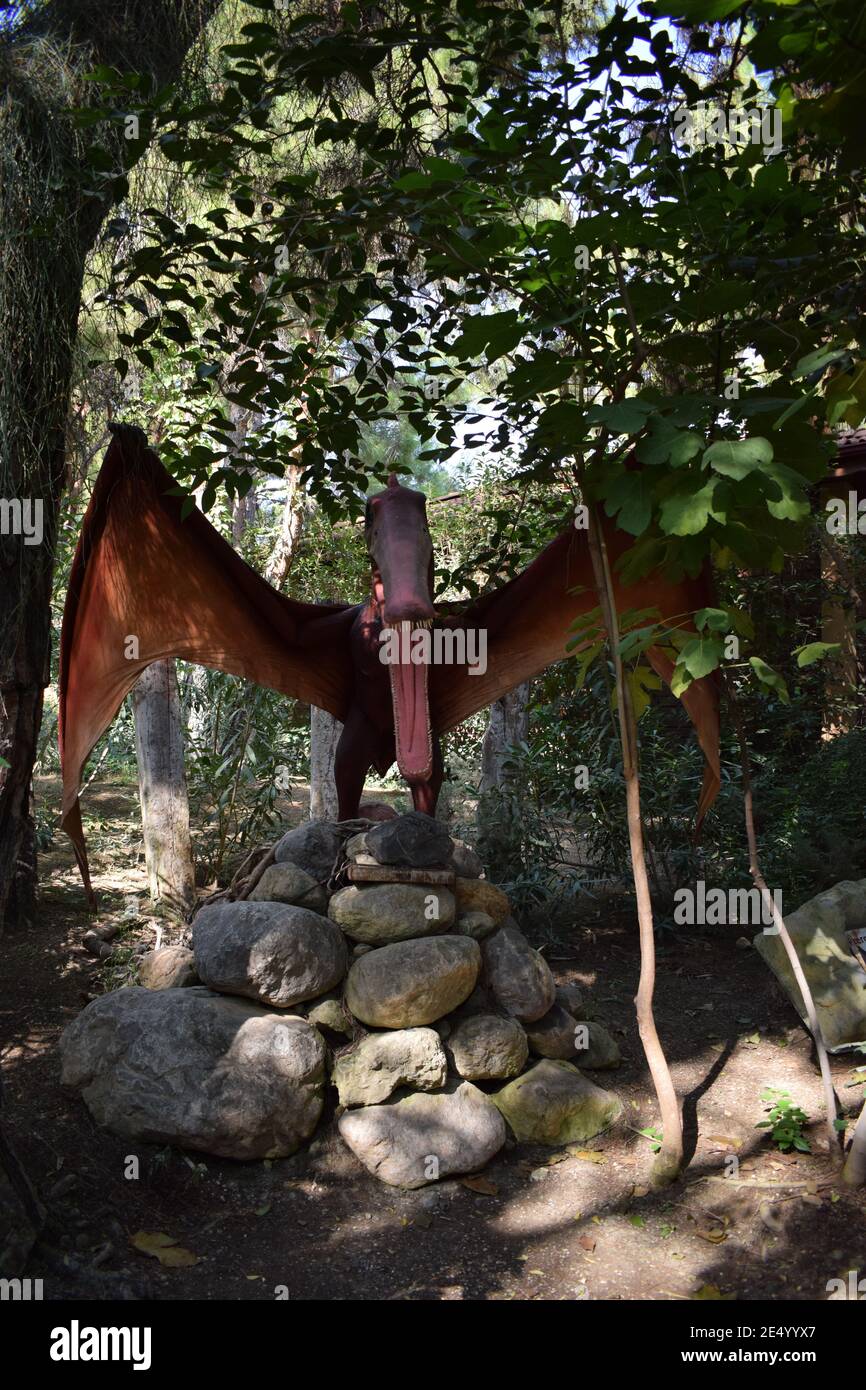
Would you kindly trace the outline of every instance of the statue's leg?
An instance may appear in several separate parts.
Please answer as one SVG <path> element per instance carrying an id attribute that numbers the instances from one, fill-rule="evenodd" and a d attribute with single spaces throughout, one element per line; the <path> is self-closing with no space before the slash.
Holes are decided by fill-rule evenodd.
<path id="1" fill-rule="evenodd" d="M 414 809 L 430 816 L 435 816 L 436 807 L 444 776 L 444 766 L 439 738 L 434 733 L 433 738 L 433 757 L 431 778 L 427 781 L 415 783 L 411 785 Z"/>
<path id="2" fill-rule="evenodd" d="M 340 820 L 356 818 L 367 774 L 377 757 L 381 736 L 356 706 L 350 710 L 336 749 L 334 764 L 334 774 L 338 797 L 338 814 Z"/>

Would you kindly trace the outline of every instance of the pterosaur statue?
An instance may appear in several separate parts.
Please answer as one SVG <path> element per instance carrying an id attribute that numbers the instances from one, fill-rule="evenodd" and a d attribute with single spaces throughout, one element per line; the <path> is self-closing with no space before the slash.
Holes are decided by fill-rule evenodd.
<path id="1" fill-rule="evenodd" d="M 60 667 L 59 730 L 63 777 L 62 825 L 73 841 L 85 885 L 91 893 L 78 796 L 84 763 L 143 670 L 158 659 L 179 658 L 243 677 L 324 709 L 344 724 L 334 763 L 341 819 L 356 817 L 366 775 L 372 766 L 382 773 L 396 760 L 418 810 L 434 814 L 443 774 L 439 736 L 567 654 L 570 625 L 597 604 L 586 532 L 569 526 L 521 573 L 503 586 L 446 614 L 437 614 L 432 595 L 433 555 L 424 495 L 392 479 L 366 506 L 366 538 L 372 566 L 371 594 L 364 604 L 306 604 L 280 594 L 246 564 L 199 510 L 181 520 L 182 499 L 170 493 L 175 484 L 136 428 L 114 427 L 112 441 L 96 481 L 73 562 L 62 627 Z M 670 581 L 657 572 L 616 593 L 619 609 L 653 608 L 677 626 L 711 600 L 706 579 Z M 401 660 L 384 661 L 382 636 L 436 628 L 484 634 L 486 663 L 462 664 L 411 659 L 412 645 L 403 643 Z M 699 823 L 720 787 L 716 684 L 707 679 L 694 682 L 682 697 L 704 751 L 706 766 L 698 813 Z M 605 539 L 613 562 L 633 543 L 627 535 L 605 522 Z M 658 675 L 669 681 L 673 666 L 662 650 L 650 649 L 648 657 Z"/>

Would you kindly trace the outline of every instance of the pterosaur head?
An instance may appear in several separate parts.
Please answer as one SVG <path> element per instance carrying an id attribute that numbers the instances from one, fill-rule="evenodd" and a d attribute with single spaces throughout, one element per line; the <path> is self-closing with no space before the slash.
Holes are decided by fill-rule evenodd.
<path id="1" fill-rule="evenodd" d="M 380 584 L 382 591 L 377 597 L 384 600 L 384 620 L 389 626 L 408 621 L 418 626 L 430 623 L 435 616 L 431 590 L 433 551 L 426 515 L 426 499 L 423 493 L 401 485 L 392 473 L 386 489 L 368 499 L 365 520 L 366 541 L 372 565 L 374 590 Z"/>
<path id="2" fill-rule="evenodd" d="M 393 709 L 397 757 L 399 770 L 409 783 L 429 780 L 432 771 L 433 749 L 428 692 L 428 664 L 410 659 L 411 632 L 432 626 L 435 612 L 432 601 L 433 552 L 426 516 L 426 499 L 421 492 L 402 486 L 393 473 L 386 489 L 368 499 L 365 522 L 366 538 L 371 561 L 374 597 L 382 604 L 383 626 L 400 631 L 399 656 L 388 661 Z"/>

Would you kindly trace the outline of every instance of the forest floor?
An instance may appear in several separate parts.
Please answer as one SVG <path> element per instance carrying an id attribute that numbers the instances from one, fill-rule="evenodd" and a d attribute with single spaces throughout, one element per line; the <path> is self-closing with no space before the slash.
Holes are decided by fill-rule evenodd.
<path id="1" fill-rule="evenodd" d="M 545 933 L 544 951 L 559 981 L 576 981 L 620 1043 L 625 1058 L 619 1071 L 592 1074 L 598 1083 L 616 1090 L 625 1103 L 624 1120 L 580 1150 L 507 1146 L 481 1176 L 405 1193 L 372 1179 L 340 1141 L 329 1112 L 311 1146 L 288 1160 L 238 1163 L 128 1142 L 97 1129 L 80 1099 L 64 1093 L 59 1084 L 58 1035 L 91 997 L 130 978 L 128 967 L 95 963 L 79 943 L 93 921 L 86 910 L 71 853 L 60 834 L 42 862 L 42 906 L 35 929 L 6 937 L 0 1005 L 0 1033 L 10 1131 L 50 1217 L 26 1273 L 43 1279 L 46 1298 L 271 1300 L 281 1285 L 293 1300 L 607 1300 L 721 1298 L 752 1300 L 828 1299 L 827 1281 L 852 1269 L 866 1273 L 866 1196 L 842 1188 L 821 1124 L 822 1098 L 809 1038 L 754 949 L 735 942 L 739 931 L 702 928 L 664 935 L 659 964 L 656 1017 L 683 1103 L 691 1163 L 682 1181 L 661 1192 L 648 1188 L 652 1144 L 637 1132 L 656 1123 L 656 1109 L 632 1013 L 639 962 L 634 916 L 621 901 L 576 908 Z M 135 788 L 103 783 L 89 790 L 91 864 L 102 905 L 99 920 L 124 922 L 123 945 L 155 941 L 152 919 L 123 917 L 125 900 L 146 893 Z M 782 1155 L 756 1125 L 766 1116 L 761 1094 L 767 1086 L 787 1091 L 814 1121 L 805 1129 L 813 1152 Z M 130 1245 L 141 1230 L 166 1233 L 198 1258 L 186 1267 L 165 1268 Z M 837 1093 L 849 1117 L 856 1115 L 863 1093 L 850 1056 L 832 1060 Z M 124 1176 L 130 1151 L 141 1158 L 138 1181 Z"/>

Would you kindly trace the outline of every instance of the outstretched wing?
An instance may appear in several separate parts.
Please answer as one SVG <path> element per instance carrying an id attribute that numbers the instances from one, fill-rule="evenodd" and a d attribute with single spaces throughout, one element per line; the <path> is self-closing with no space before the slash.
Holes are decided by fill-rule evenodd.
<path id="1" fill-rule="evenodd" d="M 465 606 L 457 620 L 462 627 L 487 630 L 487 667 L 485 672 L 471 675 L 469 666 L 432 665 L 429 678 L 432 725 L 436 733 L 443 733 L 564 657 L 571 626 L 578 616 L 598 606 L 587 532 L 570 528 L 551 542 L 522 573 L 499 589 Z M 618 611 L 654 608 L 673 625 L 691 626 L 693 612 L 713 602 L 708 577 L 673 582 L 656 573 L 628 586 L 618 583 L 613 569 Z M 718 689 L 715 681 L 710 677 L 692 683 L 682 701 L 695 727 L 705 758 L 705 772 L 697 816 L 698 827 L 720 788 Z M 633 541 L 605 520 L 602 526 L 612 565 Z M 652 648 L 647 655 L 657 674 L 669 683 L 674 666 L 661 650 Z"/>
<path id="2" fill-rule="evenodd" d="M 345 604 L 317 605 L 296 602 L 278 593 L 247 565 L 197 509 L 181 521 L 181 499 L 168 493 L 175 484 L 137 429 L 117 428 L 92 493 L 73 563 L 63 618 L 60 659 L 59 733 L 63 780 L 62 826 L 72 838 L 88 891 L 89 887 L 78 798 L 82 768 L 142 671 L 157 659 L 179 658 L 238 675 L 325 709 L 341 720 L 347 714 L 352 682 L 348 635 L 355 609 Z"/>

